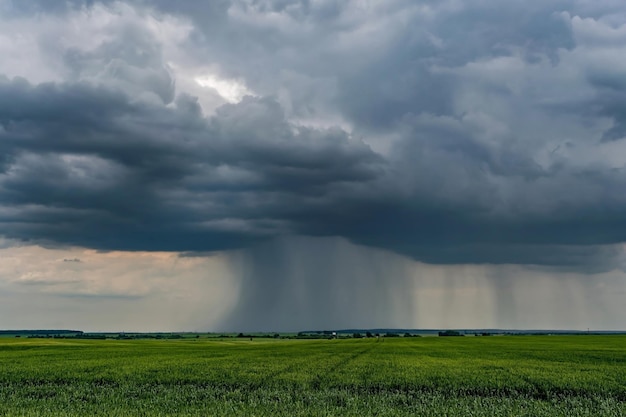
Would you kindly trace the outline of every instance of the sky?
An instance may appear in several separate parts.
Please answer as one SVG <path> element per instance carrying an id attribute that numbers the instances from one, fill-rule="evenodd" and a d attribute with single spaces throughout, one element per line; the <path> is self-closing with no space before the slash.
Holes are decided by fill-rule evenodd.
<path id="1" fill-rule="evenodd" d="M 0 328 L 71 328 L 89 331 L 274 331 L 381 327 L 414 328 L 626 329 L 626 4 L 621 0 L 384 0 L 226 0 L 174 2 L 163 0 L 0 0 Z"/>

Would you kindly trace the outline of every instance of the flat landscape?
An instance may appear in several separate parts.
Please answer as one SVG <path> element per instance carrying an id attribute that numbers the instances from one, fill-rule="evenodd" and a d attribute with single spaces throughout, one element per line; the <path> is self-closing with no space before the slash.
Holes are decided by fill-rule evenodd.
<path id="1" fill-rule="evenodd" d="M 134 340 L 91 340 L 0 338 L 0 416 L 367 416 L 396 416 L 405 415 L 440 416 L 626 416 L 626 336 L 532 336 L 442 337 L 319 340 L 230 339 Z"/>

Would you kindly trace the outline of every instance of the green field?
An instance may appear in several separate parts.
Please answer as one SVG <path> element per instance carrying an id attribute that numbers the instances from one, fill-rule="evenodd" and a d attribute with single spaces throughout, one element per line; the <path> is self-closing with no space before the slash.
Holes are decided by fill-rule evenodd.
<path id="1" fill-rule="evenodd" d="M 504 337 L 440 337 L 340 340 L 224 340 L 192 339 L 175 341 L 153 340 L 146 341 L 22 339 L 0 338 L 0 416 L 224 416 L 365 415 L 482 416 L 626 416 L 626 336 L 508 336 Z"/>

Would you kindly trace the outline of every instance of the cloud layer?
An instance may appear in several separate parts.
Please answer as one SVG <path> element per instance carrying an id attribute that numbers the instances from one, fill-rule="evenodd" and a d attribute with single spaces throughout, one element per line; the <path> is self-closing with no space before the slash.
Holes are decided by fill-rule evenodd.
<path id="1" fill-rule="evenodd" d="M 373 5 L 365 2 L 315 1 L 234 1 L 174 3 L 162 1 L 1 1 L 0 9 L 0 153 L 0 229 L 5 237 L 48 245 L 70 245 L 97 249 L 202 252 L 241 248 L 280 236 L 339 236 L 353 242 L 405 254 L 417 260 L 438 263 L 504 263 L 558 265 L 596 271 L 621 268 L 621 242 L 626 241 L 625 139 L 626 7 L 619 1 L 418 1 L 391 1 Z"/>

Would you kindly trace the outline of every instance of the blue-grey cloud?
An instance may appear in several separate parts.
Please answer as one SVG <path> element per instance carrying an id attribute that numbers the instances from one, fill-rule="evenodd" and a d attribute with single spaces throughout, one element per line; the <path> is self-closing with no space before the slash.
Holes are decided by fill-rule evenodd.
<path id="1" fill-rule="evenodd" d="M 368 7 L 355 2 L 261 1 L 173 2 L 4 2 L 0 3 L 7 22 L 26 21 L 30 15 L 53 16 L 55 21 L 84 18 L 88 10 L 131 16 L 89 45 L 65 46 L 59 41 L 55 63 L 57 77 L 41 83 L 9 74 L 0 80 L 0 222 L 4 237 L 44 243 L 110 249 L 202 252 L 246 247 L 257 242 L 288 235 L 341 236 L 353 242 L 395 251 L 423 261 L 439 263 L 522 263 L 569 266 L 596 270 L 619 267 L 617 244 L 626 241 L 625 159 L 621 155 L 626 123 L 621 79 L 626 66 L 615 54 L 622 50 L 624 6 L 613 2 L 553 1 L 460 3 L 453 1 L 394 1 Z M 207 112 L 181 78 L 188 66 L 230 80 L 242 80 L 252 94 Z M 191 27 L 174 49 L 149 26 L 165 20 Z"/>

